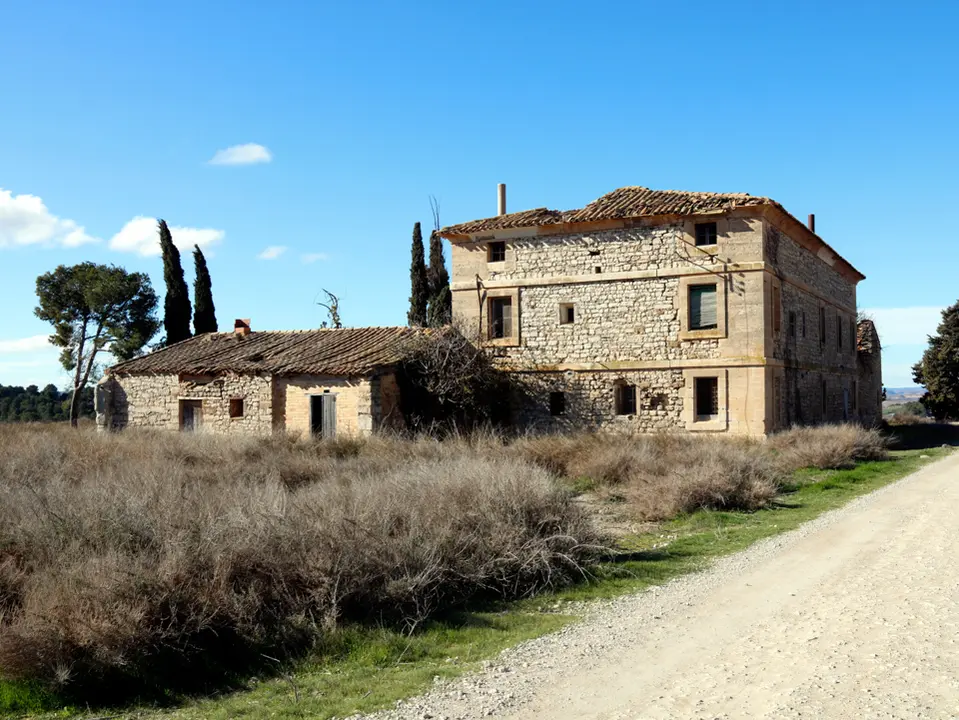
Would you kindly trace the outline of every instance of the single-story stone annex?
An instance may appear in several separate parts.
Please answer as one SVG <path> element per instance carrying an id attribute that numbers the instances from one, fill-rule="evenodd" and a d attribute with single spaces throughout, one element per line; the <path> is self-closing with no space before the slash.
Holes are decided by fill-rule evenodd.
<path id="1" fill-rule="evenodd" d="M 327 437 L 368 434 L 378 429 L 404 427 L 395 370 L 406 342 L 416 331 L 406 328 L 369 328 L 252 332 L 248 321 L 237 321 L 235 332 L 203 334 L 111 368 L 98 386 L 98 426 L 115 430 L 129 426 L 175 430 L 204 430 L 218 433 L 269 434 L 275 432 L 292 432 Z"/>
<path id="2" fill-rule="evenodd" d="M 881 347 L 873 323 L 858 319 L 856 289 L 864 276 L 816 233 L 813 215 L 805 225 L 770 198 L 749 195 L 620 188 L 574 211 L 538 209 L 506 214 L 504 186 L 500 186 L 499 215 L 440 229 L 451 244 L 453 317 L 523 389 L 509 404 L 515 427 L 548 431 L 590 427 L 633 432 L 702 432 L 762 436 L 795 425 L 851 421 L 872 425 L 881 420 Z M 407 338 L 417 331 L 406 328 L 367 328 L 254 333 L 240 320 L 234 333 L 205 334 L 111 368 L 100 386 L 98 422 L 105 428 L 132 426 L 253 433 L 294 432 L 328 437 L 405 427 L 397 373 Z"/>

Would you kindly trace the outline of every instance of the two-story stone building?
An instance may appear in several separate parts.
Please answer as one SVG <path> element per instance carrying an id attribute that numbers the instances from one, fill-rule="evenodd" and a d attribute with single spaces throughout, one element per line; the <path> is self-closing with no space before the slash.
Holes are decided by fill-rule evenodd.
<path id="1" fill-rule="evenodd" d="M 584 426 L 652 431 L 682 430 L 762 435 L 796 424 L 875 419 L 880 416 L 881 372 L 878 368 L 878 337 L 869 353 L 867 383 L 862 383 L 859 370 L 856 286 L 865 277 L 815 233 L 811 216 L 807 227 L 772 199 L 741 194 L 659 191 L 638 187 L 619 188 L 578 210 L 558 211 L 543 208 L 506 215 L 503 188 L 498 216 L 447 227 L 439 232 L 452 243 L 453 314 L 493 346 L 502 366 L 515 373 L 526 388 L 513 407 L 519 424 L 540 428 Z"/>

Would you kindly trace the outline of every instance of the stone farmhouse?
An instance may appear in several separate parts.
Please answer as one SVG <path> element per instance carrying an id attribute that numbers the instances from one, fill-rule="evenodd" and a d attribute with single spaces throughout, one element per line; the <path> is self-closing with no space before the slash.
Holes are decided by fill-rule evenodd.
<path id="1" fill-rule="evenodd" d="M 453 314 L 493 349 L 501 366 L 514 374 L 528 389 L 513 409 L 519 425 L 550 430 L 581 426 L 638 431 L 698 431 L 760 436 L 797 424 L 849 421 L 875 423 L 881 416 L 881 369 L 878 338 L 871 323 L 857 323 L 856 288 L 864 276 L 816 233 L 813 215 L 805 225 L 772 199 L 744 194 L 666 191 L 624 186 L 575 211 L 541 209 L 505 214 L 505 187 L 501 185 L 499 215 L 444 228 L 439 232 L 452 243 Z"/>
<path id="2" fill-rule="evenodd" d="M 205 430 L 217 433 L 266 434 L 285 431 L 331 438 L 340 435 L 365 435 L 381 428 L 404 427 L 395 369 L 414 330 L 407 328 L 371 328 L 252 332 L 248 320 L 237 320 L 234 332 L 204 334 L 110 368 L 97 389 L 97 422 L 101 429 L 118 429 L 130 426 L 174 430 Z"/>

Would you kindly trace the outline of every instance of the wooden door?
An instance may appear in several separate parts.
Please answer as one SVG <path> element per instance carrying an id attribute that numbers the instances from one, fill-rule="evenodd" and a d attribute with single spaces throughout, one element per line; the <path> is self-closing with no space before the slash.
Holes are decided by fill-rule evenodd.
<path id="1" fill-rule="evenodd" d="M 334 439 L 336 434 L 336 395 L 329 393 L 325 393 L 321 395 L 314 395 L 310 397 L 310 429 L 313 436 L 325 439 Z"/>
<path id="2" fill-rule="evenodd" d="M 202 425 L 202 400 L 180 400 L 180 429 L 185 432 L 194 432 L 199 430 Z"/>

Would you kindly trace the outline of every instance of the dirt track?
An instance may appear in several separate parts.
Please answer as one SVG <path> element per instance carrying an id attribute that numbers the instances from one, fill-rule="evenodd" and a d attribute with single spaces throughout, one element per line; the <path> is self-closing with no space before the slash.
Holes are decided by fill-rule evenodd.
<path id="1" fill-rule="evenodd" d="M 481 717 L 619 720 L 653 718 L 959 718 L 959 454 L 954 454 L 899 482 L 818 519 L 793 532 L 760 543 L 700 573 L 647 592 L 606 603 L 575 626 L 508 651 L 486 671 L 455 681 L 379 716 L 383 718 L 468 718 Z"/>

